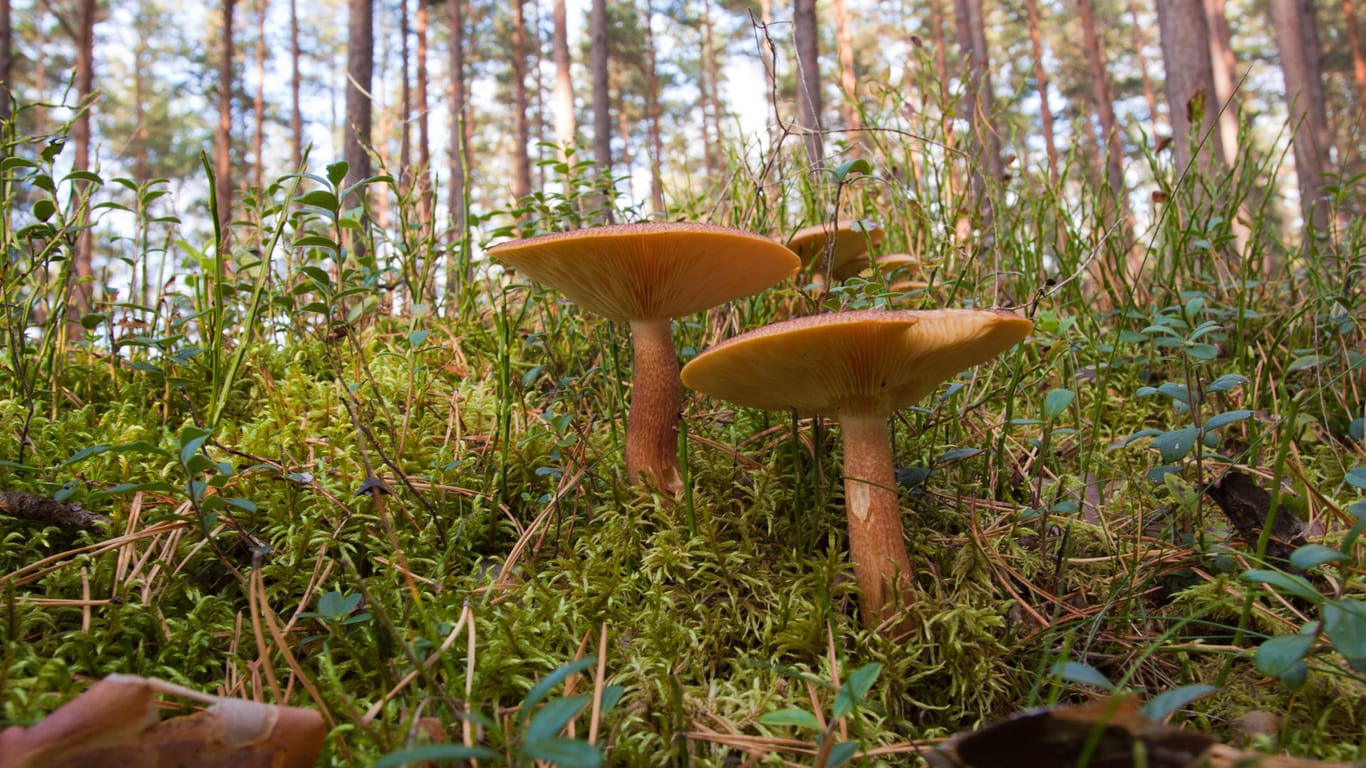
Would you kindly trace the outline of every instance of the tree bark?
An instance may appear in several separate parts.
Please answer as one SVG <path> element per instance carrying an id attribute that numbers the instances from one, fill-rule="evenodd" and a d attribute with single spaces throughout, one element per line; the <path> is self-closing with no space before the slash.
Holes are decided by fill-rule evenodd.
<path id="1" fill-rule="evenodd" d="M 1223 155 L 1214 122 L 1217 109 L 1214 104 L 1216 98 L 1209 45 L 1210 37 L 1203 4 L 1194 0 L 1157 0 L 1156 4 L 1166 78 L 1166 90 L 1171 122 L 1176 172 L 1179 178 L 1195 162 L 1193 172 L 1209 177 Z M 1203 147 L 1197 159 L 1195 149 L 1201 145 L 1202 141 Z"/>
<path id="2" fill-rule="evenodd" d="M 1098 145 L 1105 147 L 1106 160 L 1105 165 L 1110 190 L 1119 206 L 1127 208 L 1125 185 L 1124 181 L 1123 140 L 1120 136 L 1114 111 L 1111 83 L 1106 61 L 1104 41 L 1096 29 L 1092 0 L 1079 0 L 1078 7 L 1081 18 L 1092 84 L 1092 97 L 1099 121 L 1102 138 Z"/>
<path id="3" fill-rule="evenodd" d="M 822 83 L 819 67 L 818 25 L 815 0 L 794 0 L 793 38 L 796 50 L 797 90 L 797 126 L 804 134 L 807 158 L 810 165 L 817 166 L 823 162 L 823 140 L 821 119 L 822 105 L 821 89 Z"/>
<path id="4" fill-rule="evenodd" d="M 556 71 L 554 89 L 556 143 L 561 161 L 567 160 L 566 149 L 574 143 L 577 131 L 572 74 L 572 62 L 568 40 L 566 0 L 553 0 L 553 58 Z"/>
<path id="5" fill-rule="evenodd" d="M 986 193 L 982 178 L 984 174 L 999 184 L 1005 174 L 998 136 L 992 123 L 994 108 L 994 98 L 981 4 L 981 0 L 956 0 L 955 7 L 960 47 L 967 64 L 967 93 L 965 103 L 973 136 L 973 164 L 972 175 L 975 200 L 985 204 Z M 985 222 L 990 220 L 991 212 L 989 207 L 983 207 Z"/>
<path id="6" fill-rule="evenodd" d="M 646 96 L 648 117 L 650 178 L 651 182 L 651 203 L 655 212 L 663 212 L 665 207 L 662 178 L 662 153 L 661 108 L 659 98 L 659 79 L 657 69 L 653 30 L 654 9 L 652 0 L 646 0 L 645 32 L 647 77 L 648 83 Z"/>
<path id="7" fill-rule="evenodd" d="M 453 309 L 458 303 L 459 287 L 470 278 L 467 272 L 468 259 L 464 251 L 467 225 L 467 172 L 469 161 L 469 131 L 466 100 L 464 40 L 464 0 L 446 0 L 449 31 L 449 142 L 448 222 L 450 231 L 446 268 L 447 305 Z"/>
<path id="8" fill-rule="evenodd" d="M 1036 79 L 1040 102 L 1040 110 L 1050 184 L 1056 186 L 1059 179 L 1059 163 L 1055 140 L 1055 134 L 1049 98 L 1049 80 L 1044 63 L 1044 51 L 1041 38 L 1038 0 L 1026 0 L 1026 6 Z"/>
<path id="9" fill-rule="evenodd" d="M 1225 11 L 1225 0 L 1203 0 L 1210 34 L 1211 67 L 1216 99 L 1208 108 L 1220 110 L 1218 120 L 1223 162 L 1231 169 L 1236 165 L 1238 150 L 1238 101 L 1234 93 L 1236 62 L 1231 43 L 1231 33 Z"/>
<path id="10" fill-rule="evenodd" d="M 429 0 L 418 0 L 416 23 L 416 106 L 418 133 L 418 157 L 417 180 L 419 191 L 420 209 L 419 213 L 424 235 L 429 233 L 434 215 L 434 199 L 431 180 L 431 153 L 428 105 L 428 68 Z"/>
<path id="11" fill-rule="evenodd" d="M 268 0 L 257 0 L 257 38 L 255 54 L 257 85 L 253 103 L 254 132 L 253 137 L 254 171 L 254 184 L 258 195 L 264 188 L 265 161 L 263 156 L 265 116 L 265 87 L 264 83 L 266 75 L 266 19 L 268 8 Z"/>
<path id="12" fill-rule="evenodd" d="M 836 23 L 836 37 L 840 67 L 841 87 L 845 93 L 841 105 L 841 109 L 846 127 L 855 131 L 861 127 L 861 115 L 858 108 L 857 79 L 849 13 L 845 0 L 834 0 L 833 4 Z M 851 147 L 856 144 L 851 141 Z"/>
<path id="13" fill-rule="evenodd" d="M 71 129 L 74 147 L 73 170 L 90 170 L 91 114 L 93 110 L 93 39 L 97 8 L 95 0 L 80 0 L 78 12 L 76 81 L 79 103 L 84 106 Z M 73 268 L 76 281 L 71 287 L 71 305 L 68 310 L 68 338 L 76 338 L 82 334 L 81 317 L 90 312 L 93 302 L 93 236 L 90 227 L 84 227 L 77 236 Z M 84 200 L 88 194 L 88 182 L 79 181 L 74 185 L 75 193 Z"/>
<path id="14" fill-rule="evenodd" d="M 612 174 L 610 95 L 609 46 L 607 23 L 606 0 L 592 0 L 590 19 L 590 52 L 593 88 L 594 130 L 594 152 L 599 178 L 604 183 L 604 191 Z M 605 200 L 599 202 L 599 209 L 607 212 L 608 219 L 611 220 L 610 207 Z"/>
<path id="15" fill-rule="evenodd" d="M 1316 102 L 1316 88 L 1321 89 L 1321 77 L 1316 67 L 1318 52 L 1305 50 L 1306 32 L 1303 27 L 1308 21 L 1303 14 L 1303 7 L 1295 0 L 1270 0 L 1272 25 L 1281 62 L 1290 127 L 1292 131 L 1294 160 L 1301 196 L 1301 206 L 1307 227 L 1327 228 L 1331 225 L 1328 202 L 1323 195 L 1326 147 L 1320 143 L 1318 126 L 1321 119 L 1316 113 L 1322 105 Z"/>
<path id="16" fill-rule="evenodd" d="M 514 134 L 512 138 L 513 196 L 519 200 L 531 195 L 531 171 L 529 154 L 530 132 L 528 118 L 528 96 L 526 83 L 527 71 L 526 57 L 527 39 L 523 0 L 512 0 L 512 21 L 511 50 L 514 108 Z"/>
<path id="17" fill-rule="evenodd" d="M 218 68 L 218 120 L 214 144 L 214 162 L 217 222 L 222 239 L 218 245 L 223 248 L 228 241 L 233 199 L 232 154 L 232 117 L 234 37 L 233 33 L 235 0 L 221 0 L 222 34 L 220 40 Z"/>
<path id="18" fill-rule="evenodd" d="M 343 156 L 349 167 L 346 184 L 353 184 L 371 175 L 370 161 L 367 149 L 370 143 L 372 123 L 373 35 L 373 0 L 348 0 L 348 25 L 346 107 Z M 348 200 L 347 205 L 362 205 L 363 193 L 360 199 Z M 356 243 L 362 242 L 358 236 Z"/>
<path id="19" fill-rule="evenodd" d="M 301 170 L 303 154 L 303 127 L 301 103 L 301 51 L 299 39 L 299 21 L 297 4 L 298 0 L 290 0 L 290 7 L 291 111 L 290 129 L 292 142 L 291 149 L 291 173 Z"/>
<path id="20" fill-rule="evenodd" d="M 705 98 L 708 103 L 703 113 L 705 119 L 709 113 L 712 123 L 711 134 L 714 138 L 719 151 L 712 152 L 712 163 L 707 167 L 712 179 L 718 179 L 724 172 L 724 153 L 719 148 L 722 143 L 722 117 L 723 109 L 720 96 L 720 68 L 714 38 L 713 22 L 711 16 L 711 0 L 704 0 L 703 5 L 703 64 L 707 72 L 707 91 Z"/>
<path id="21" fill-rule="evenodd" d="M 412 188 L 411 143 L 412 90 L 409 66 L 410 58 L 409 41 L 411 34 L 407 0 L 400 0 L 398 13 L 399 21 L 400 103 L 398 112 L 399 116 L 400 146 L 398 176 L 400 192 L 405 195 Z M 380 116 L 380 135 L 385 137 L 384 117 Z M 381 69 L 381 83 L 384 79 L 384 71 Z"/>
<path id="22" fill-rule="evenodd" d="M 1362 134 L 1366 136 L 1366 56 L 1363 52 L 1354 4 L 1354 0 L 1342 0 L 1345 20 L 1345 25 L 1351 51 L 1353 66 L 1353 77 L 1357 92 L 1357 114 Z"/>
<path id="23" fill-rule="evenodd" d="M 12 113 L 12 107 L 9 94 L 13 87 L 12 73 L 13 63 L 13 41 L 11 0 L 0 0 L 0 121 L 9 119 Z M 7 148 L 0 148 L 0 157 L 7 156 L 8 152 Z"/>
<path id="24" fill-rule="evenodd" d="M 1145 100 L 1149 110 L 1149 139 L 1155 141 L 1157 136 L 1158 109 L 1156 95 L 1149 72 L 1149 68 L 1145 51 L 1147 43 L 1138 15 L 1136 2 L 1129 0 L 1128 9 L 1133 29 L 1135 46 Z"/>

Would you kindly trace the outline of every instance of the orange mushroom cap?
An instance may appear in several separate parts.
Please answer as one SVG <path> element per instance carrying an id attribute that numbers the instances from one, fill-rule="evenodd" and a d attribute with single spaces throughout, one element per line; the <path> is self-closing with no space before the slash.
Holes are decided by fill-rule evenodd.
<path id="1" fill-rule="evenodd" d="M 665 319 L 695 313 L 740 297 L 756 294 L 795 273 L 801 264 L 791 250 L 763 236 L 732 228 L 698 223 L 649 222 L 606 226 L 557 233 L 497 244 L 489 249 L 490 255 L 540 283 L 553 287 L 582 308 L 613 320 Z"/>
<path id="2" fill-rule="evenodd" d="M 747 332 L 711 347 L 682 368 L 682 380 L 688 387 L 740 405 L 773 410 L 795 409 L 802 415 L 837 415 L 847 412 L 887 415 L 922 399 L 953 374 L 992 358 L 1029 335 L 1033 322 L 1004 310 L 940 309 L 927 310 L 841 312 L 793 319 Z"/>
<path id="3" fill-rule="evenodd" d="M 800 229 L 789 238 L 788 245 L 801 259 L 803 268 L 822 269 L 821 260 L 832 237 L 837 241 L 832 265 L 832 276 L 837 280 L 842 280 L 857 274 L 869 265 L 868 253 L 870 248 L 879 246 L 885 237 L 884 230 L 877 223 L 864 219 L 843 219 L 832 223 L 827 221 Z"/>

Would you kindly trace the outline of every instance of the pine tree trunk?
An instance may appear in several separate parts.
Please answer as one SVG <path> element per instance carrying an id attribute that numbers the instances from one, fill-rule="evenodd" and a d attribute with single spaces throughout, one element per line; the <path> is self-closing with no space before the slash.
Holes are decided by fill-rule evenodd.
<path id="1" fill-rule="evenodd" d="M 797 126 L 804 134 L 808 162 L 814 167 L 823 162 L 823 141 L 821 119 L 821 78 L 819 68 L 818 28 L 815 0 L 794 0 L 794 16 L 793 37 L 796 50 L 797 92 Z"/>
<path id="2" fill-rule="evenodd" d="M 1040 102 L 1040 110 L 1050 184 L 1056 186 L 1059 179 L 1059 163 L 1055 140 L 1055 134 L 1049 96 L 1049 80 L 1044 63 L 1044 51 L 1041 38 L 1038 0 L 1026 0 L 1026 5 L 1036 78 Z"/>
<path id="3" fill-rule="evenodd" d="M 566 0 L 553 0 L 553 55 L 556 73 L 554 89 L 555 115 L 555 136 L 561 162 L 567 159 L 566 149 L 574 143 L 577 130 L 571 67 L 572 63 L 568 41 Z"/>
<path id="4" fill-rule="evenodd" d="M 512 67 L 514 106 L 514 134 L 512 139 L 513 195 L 518 200 L 531 195 L 531 174 L 528 148 L 530 141 L 530 132 L 528 118 L 528 103 L 526 61 L 527 39 L 523 0 L 513 0 L 512 5 Z"/>
<path id="5" fill-rule="evenodd" d="M 233 185 L 231 153 L 232 132 L 233 60 L 234 48 L 233 31 L 233 20 L 235 0 L 223 0 L 221 8 L 222 34 L 220 41 L 218 68 L 218 120 L 214 144 L 214 166 L 218 224 L 222 240 L 217 244 L 221 248 L 226 246 L 232 209 Z"/>
<path id="6" fill-rule="evenodd" d="M 709 112 L 712 123 L 711 132 L 718 149 L 712 153 L 713 163 L 707 167 L 712 180 L 718 180 L 724 173 L 724 152 L 719 149 L 723 142 L 722 133 L 722 117 L 723 109 L 720 96 L 720 69 L 715 45 L 710 0 L 703 0 L 704 64 L 707 71 L 707 81 L 708 91 L 706 95 L 708 107 L 704 112 L 704 118 Z"/>
<path id="7" fill-rule="evenodd" d="M 659 95 L 660 86 L 656 63 L 656 54 L 654 42 L 653 25 L 654 12 L 652 0 L 646 0 L 646 17 L 645 21 L 647 78 L 648 82 L 646 97 L 647 102 L 649 141 L 650 148 L 649 157 L 651 186 L 651 200 L 654 211 L 662 213 L 665 206 L 662 179 L 662 157 L 661 110 Z"/>
<path id="8" fill-rule="evenodd" d="M 265 164 L 263 154 L 264 140 L 265 108 L 266 48 L 266 20 L 268 8 L 268 0 L 257 0 L 257 41 L 255 55 L 257 86 L 253 103 L 254 132 L 253 137 L 254 172 L 254 185 L 258 193 L 264 189 Z"/>
<path id="9" fill-rule="evenodd" d="M 1223 156 L 1214 120 L 1217 111 L 1209 43 L 1209 31 L 1202 3 L 1197 0 L 1157 0 L 1156 4 L 1166 77 L 1166 90 L 1172 130 L 1176 174 L 1180 178 L 1196 159 L 1195 148 L 1204 142 L 1193 172 L 1210 179 Z"/>
<path id="10" fill-rule="evenodd" d="M 981 201 L 984 194 L 981 177 L 984 173 L 999 183 L 1004 176 L 1004 166 L 997 135 L 991 121 L 994 110 L 994 98 L 981 4 L 980 0 L 956 0 L 956 14 L 960 47 L 967 64 L 967 93 L 965 104 L 973 135 L 973 159 L 974 197 Z"/>
<path id="11" fill-rule="evenodd" d="M 606 0 L 592 0 L 590 19 L 590 52 L 593 88 L 594 130 L 594 152 L 599 178 L 606 185 L 612 173 L 610 95 L 609 50 L 606 5 Z M 604 201 L 599 201 L 598 208 L 606 212 L 609 222 L 611 218 L 610 206 Z"/>
<path id="12" fill-rule="evenodd" d="M 290 0 L 290 46 L 291 68 L 290 88 L 291 92 L 291 119 L 290 123 L 291 139 L 291 172 L 301 171 L 303 152 L 303 130 L 301 100 L 301 74 L 300 69 L 301 51 L 299 37 L 299 21 L 297 4 L 298 0 Z"/>
<path id="13" fill-rule="evenodd" d="M 13 87 L 12 71 L 13 65 L 13 47 L 12 12 L 10 0 L 0 0 L 0 121 L 8 120 L 12 113 L 12 106 L 10 100 L 10 92 Z M 0 148 L 0 157 L 8 156 L 8 148 Z"/>
<path id="14" fill-rule="evenodd" d="M 367 153 L 372 127 L 372 106 L 370 98 L 373 76 L 373 0 L 348 0 L 348 26 L 346 104 L 346 124 L 343 132 L 344 138 L 343 156 L 349 167 L 346 182 L 348 186 L 371 176 L 370 161 Z M 362 205 L 359 198 L 344 202 L 348 205 Z M 357 237 L 357 245 L 362 239 Z M 359 244 L 356 249 L 359 256 Z"/>
<path id="15" fill-rule="evenodd" d="M 70 305 L 68 309 L 68 339 L 79 338 L 83 330 L 79 320 L 91 311 L 93 300 L 93 237 L 90 227 L 84 227 L 77 236 L 73 269 L 76 281 L 71 288 Z M 80 0 L 78 11 L 76 81 L 79 104 L 87 105 L 93 94 L 93 53 L 96 0 Z M 90 164 L 91 114 L 93 107 L 81 111 L 71 129 L 74 148 L 73 171 L 89 170 Z M 84 197 L 88 192 L 88 182 L 78 181 L 75 185 L 75 194 Z"/>
<path id="16" fill-rule="evenodd" d="M 466 100 L 463 11 L 465 0 L 446 0 L 449 31 L 449 142 L 449 182 L 448 203 L 449 243 L 446 266 L 446 291 L 448 308 L 454 309 L 458 305 L 460 287 L 470 279 L 465 241 L 467 225 L 467 170 L 469 162 L 469 131 Z"/>
<path id="17" fill-rule="evenodd" d="M 1350 46 L 1353 65 L 1353 76 L 1357 92 L 1357 113 L 1362 134 L 1366 136 L 1366 56 L 1363 52 L 1354 4 L 1354 0 L 1342 0 L 1345 20 L 1345 26 Z"/>
<path id="18" fill-rule="evenodd" d="M 1225 0 L 1203 0 L 1210 34 L 1211 65 L 1216 98 L 1210 108 L 1221 110 L 1218 119 L 1223 161 L 1231 169 L 1236 165 L 1238 150 L 1238 102 L 1234 92 L 1236 63 L 1231 42 L 1231 33 L 1225 11 Z"/>
<path id="19" fill-rule="evenodd" d="M 416 112 L 418 131 L 418 155 L 417 182 L 419 186 L 420 209 L 419 213 L 424 235 L 429 234 L 434 214 L 433 209 L 434 203 L 431 179 L 431 152 L 428 107 L 428 81 L 429 77 L 428 66 L 429 0 L 418 0 L 416 23 Z"/>
<path id="20" fill-rule="evenodd" d="M 409 40 L 411 35 L 408 0 L 400 0 L 398 15 L 399 19 L 400 63 L 400 82 L 399 131 L 400 131 L 398 180 L 400 193 L 405 196 L 411 190 L 413 182 L 411 164 L 411 138 L 412 90 L 410 72 L 410 53 Z M 381 126 L 380 136 L 389 135 Z M 386 78 L 381 70 L 381 83 Z"/>
<path id="21" fill-rule="evenodd" d="M 1096 29 L 1092 0 L 1079 0 L 1078 7 L 1080 13 L 1092 84 L 1092 97 L 1099 120 L 1102 138 L 1099 144 L 1105 148 L 1106 161 L 1105 166 L 1109 187 L 1118 206 L 1127 208 L 1125 185 L 1124 181 L 1123 140 L 1119 133 L 1114 110 L 1111 83 L 1106 61 L 1104 41 Z"/>
<path id="22" fill-rule="evenodd" d="M 1293 152 L 1301 196 L 1301 208 L 1307 224 L 1324 231 L 1331 225 L 1328 202 L 1323 196 L 1325 163 L 1323 146 L 1319 143 L 1315 111 L 1322 105 L 1315 103 L 1315 79 L 1320 80 L 1317 87 L 1321 89 L 1321 77 L 1316 69 L 1318 51 L 1305 51 L 1305 20 L 1297 0 L 1270 0 L 1271 19 L 1281 63 L 1290 126 L 1293 132 Z"/>
<path id="23" fill-rule="evenodd" d="M 858 107 L 857 82 L 849 12 L 845 0 L 834 0 L 833 4 L 836 23 L 836 37 L 840 67 L 841 87 L 844 92 L 841 108 L 846 128 L 856 131 L 861 127 L 861 116 Z M 850 146 L 856 146 L 856 142 L 851 141 Z"/>
<path id="24" fill-rule="evenodd" d="M 1136 2 L 1130 0 L 1128 7 L 1133 30 L 1136 51 L 1145 100 L 1149 111 L 1149 139 L 1155 142 L 1158 132 L 1158 108 L 1156 94 L 1149 72 L 1149 68 L 1145 51 L 1147 43 L 1138 15 Z"/>

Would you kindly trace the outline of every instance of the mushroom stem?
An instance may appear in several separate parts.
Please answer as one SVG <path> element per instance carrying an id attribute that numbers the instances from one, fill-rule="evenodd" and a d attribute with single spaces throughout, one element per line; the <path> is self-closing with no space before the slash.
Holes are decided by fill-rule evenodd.
<path id="1" fill-rule="evenodd" d="M 652 484 L 669 493 L 677 493 L 682 490 L 677 444 L 679 415 L 682 403 L 682 388 L 679 365 L 674 346 L 670 320 L 666 319 L 633 320 L 630 324 L 634 351 L 633 388 L 627 426 L 626 447 L 627 470 L 631 481 Z"/>
<path id="2" fill-rule="evenodd" d="M 879 416 L 843 414 L 839 418 L 844 444 L 844 474 L 851 558 L 859 590 L 862 622 L 866 628 L 876 627 L 899 610 L 893 602 L 893 584 L 903 591 L 909 586 L 911 567 L 904 543 L 895 477 L 886 418 Z"/>

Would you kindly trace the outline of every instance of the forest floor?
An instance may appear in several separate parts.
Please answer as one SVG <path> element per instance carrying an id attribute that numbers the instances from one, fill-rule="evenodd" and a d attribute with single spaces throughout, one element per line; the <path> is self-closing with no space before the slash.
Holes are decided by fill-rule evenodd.
<path id="1" fill-rule="evenodd" d="M 685 390 L 681 444 L 685 490 L 676 497 L 629 484 L 622 459 L 632 353 L 624 325 L 599 319 L 476 258 L 467 281 L 429 302 L 444 242 L 417 229 L 387 233 L 340 205 L 336 174 L 276 184 L 237 241 L 265 246 L 221 258 L 210 241 L 177 253 L 190 276 L 153 301 L 101 304 L 64 343 L 62 322 L 25 314 L 65 290 L 59 254 L 76 220 L 11 199 L 13 261 L 4 275 L 5 347 L 0 386 L 0 490 L 11 493 L 0 526 L 0 725 L 29 725 L 111 672 L 156 677 L 202 691 L 317 708 L 330 726 L 324 761 L 340 765 L 436 756 L 573 765 L 912 764 L 948 736 L 1023 711 L 1131 693 L 1167 722 L 1251 750 L 1338 761 L 1366 759 L 1366 501 L 1363 218 L 1345 207 L 1334 238 L 1278 224 L 1263 212 L 1239 222 L 1188 188 L 1162 187 L 1151 226 L 1135 233 L 1094 210 L 1038 195 L 1021 180 L 996 197 L 992 222 L 870 164 L 840 166 L 826 190 L 780 189 L 803 200 L 765 210 L 741 173 L 717 222 L 782 236 L 802 208 L 876 219 L 888 233 L 878 253 L 913 252 L 924 288 L 900 289 L 872 270 L 823 292 L 799 279 L 674 324 L 682 362 L 724 338 L 784 316 L 859 308 L 1012 307 L 1036 323 L 1028 339 L 895 416 L 891 433 L 913 575 L 894 628 L 864 629 L 848 563 L 839 431 L 832 423 L 738 407 Z M 527 232 L 577 227 L 589 190 L 581 196 L 540 196 L 518 212 Z M 107 517 L 84 525 L 14 517 L 31 496 Z M 675 218 L 709 218 L 684 205 Z"/>

